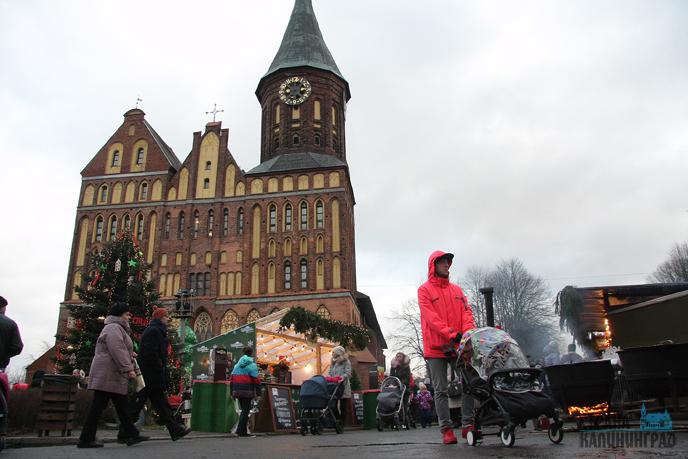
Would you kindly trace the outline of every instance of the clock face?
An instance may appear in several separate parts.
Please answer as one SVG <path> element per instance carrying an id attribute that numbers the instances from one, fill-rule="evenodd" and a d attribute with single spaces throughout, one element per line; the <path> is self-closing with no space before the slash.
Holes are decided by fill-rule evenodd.
<path id="1" fill-rule="evenodd" d="M 311 85 L 304 77 L 290 77 L 281 84 L 279 90 L 279 94 L 280 100 L 287 104 L 292 106 L 301 104 L 311 95 Z"/>

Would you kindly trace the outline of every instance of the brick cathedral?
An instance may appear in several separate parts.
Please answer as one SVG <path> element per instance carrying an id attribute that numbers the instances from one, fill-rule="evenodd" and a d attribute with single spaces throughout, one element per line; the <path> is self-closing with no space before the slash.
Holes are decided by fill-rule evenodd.
<path id="1" fill-rule="evenodd" d="M 191 151 L 182 162 L 137 107 L 125 113 L 123 122 L 81 172 L 82 180 L 64 300 L 60 308 L 58 334 L 72 325 L 66 305 L 79 302 L 73 287 L 79 283 L 89 255 L 127 227 L 139 240 L 164 304 L 171 306 L 179 289 L 195 290 L 193 326 L 200 342 L 286 307 L 299 306 L 331 318 L 368 327 L 373 337 L 368 349 L 353 354 L 364 387 L 368 387 L 368 371 L 385 360 L 382 351 L 386 346 L 370 298 L 357 290 L 356 279 L 354 221 L 354 197 L 346 157 L 345 105 L 352 94 L 324 41 L 310 0 L 297 0 L 281 44 L 266 74 L 260 79 L 255 93 L 262 108 L 260 163 L 246 172 L 234 160 L 228 146 L 229 133 L 220 122 L 208 122 L 204 132 L 194 132 Z M 30 366 L 29 372 L 47 366 L 43 356 Z"/>

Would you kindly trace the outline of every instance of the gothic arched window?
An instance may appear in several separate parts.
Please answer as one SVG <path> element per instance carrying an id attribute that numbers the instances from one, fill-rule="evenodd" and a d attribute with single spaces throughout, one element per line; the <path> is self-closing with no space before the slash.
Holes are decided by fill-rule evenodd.
<path id="1" fill-rule="evenodd" d="M 285 207 L 284 214 L 284 231 L 291 231 L 292 229 L 292 207 L 290 203 L 287 203 Z"/>
<path id="2" fill-rule="evenodd" d="M 237 235 L 243 235 L 244 219 L 244 213 L 243 208 L 238 209 L 237 218 Z"/>
<path id="3" fill-rule="evenodd" d="M 98 216 L 96 219 L 95 228 L 95 240 L 99 242 L 103 240 L 103 227 L 104 225 L 102 216 Z"/>
<path id="4" fill-rule="evenodd" d="M 178 223 L 178 239 L 184 239 L 185 218 L 185 214 L 182 210 L 179 214 Z"/>
<path id="5" fill-rule="evenodd" d="M 300 281 L 301 289 L 307 289 L 308 287 L 307 274 L 308 274 L 307 265 L 307 261 L 306 259 L 302 259 L 300 263 Z"/>
<path id="6" fill-rule="evenodd" d="M 197 209 L 194 213 L 193 233 L 193 239 L 197 239 L 200 225 L 200 215 L 198 210 Z"/>
<path id="7" fill-rule="evenodd" d="M 286 290 L 290 290 L 291 288 L 291 278 L 292 274 L 291 267 L 291 263 L 287 260 L 284 264 L 284 289 Z"/>
<path id="8" fill-rule="evenodd" d="M 261 317 L 260 313 L 254 308 L 248 314 L 246 320 L 247 323 L 252 323 L 260 319 Z"/>
<path id="9" fill-rule="evenodd" d="M 214 214 L 213 210 L 209 210 L 208 213 L 208 222 L 207 231 L 208 237 L 212 237 L 213 235 L 214 218 Z"/>
<path id="10" fill-rule="evenodd" d="M 300 203 L 300 230 L 307 230 L 308 228 L 308 206 L 306 202 L 305 201 Z"/>
<path id="11" fill-rule="evenodd" d="M 210 339 L 213 335 L 213 331 L 212 320 L 210 316 L 207 312 L 203 311 L 196 318 L 194 325 L 194 331 L 196 335 L 198 343 Z"/>
<path id="12" fill-rule="evenodd" d="M 315 227 L 319 229 L 324 228 L 324 207 L 322 201 L 317 201 L 316 206 L 316 223 Z"/>
<path id="13" fill-rule="evenodd" d="M 268 214 L 268 232 L 272 233 L 276 232 L 276 206 L 272 203 L 269 207 Z"/>
<path id="14" fill-rule="evenodd" d="M 315 313 L 319 316 L 328 320 L 331 316 L 330 312 L 326 306 L 322 305 L 320 305 Z"/>
<path id="15" fill-rule="evenodd" d="M 239 316 L 234 310 L 230 309 L 223 315 L 221 322 L 221 333 L 223 334 L 233 330 L 240 327 Z"/>
<path id="16" fill-rule="evenodd" d="M 164 231 L 164 235 L 165 239 L 169 239 L 171 228 L 171 214 L 167 211 L 165 218 Z"/>

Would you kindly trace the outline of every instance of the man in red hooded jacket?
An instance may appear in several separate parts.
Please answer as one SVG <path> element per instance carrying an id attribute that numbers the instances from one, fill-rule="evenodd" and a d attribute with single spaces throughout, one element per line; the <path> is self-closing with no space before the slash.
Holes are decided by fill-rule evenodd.
<path id="1" fill-rule="evenodd" d="M 449 282 L 449 271 L 454 255 L 440 251 L 435 251 L 430 256 L 428 262 L 428 280 L 418 290 L 418 300 L 420 311 L 424 351 L 424 356 L 427 362 L 435 392 L 435 408 L 445 444 L 458 443 L 452 428 L 447 390 L 447 379 L 448 365 L 454 363 L 444 354 L 450 347 L 450 343 L 466 331 L 475 327 L 472 310 L 460 286 Z M 462 420 L 464 435 L 471 428 L 473 405 L 473 399 L 465 394 L 462 397 Z"/>

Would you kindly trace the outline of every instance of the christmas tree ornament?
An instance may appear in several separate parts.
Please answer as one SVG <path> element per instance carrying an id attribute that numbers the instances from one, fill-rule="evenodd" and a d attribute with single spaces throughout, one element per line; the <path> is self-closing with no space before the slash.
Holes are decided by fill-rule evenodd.
<path id="1" fill-rule="evenodd" d="M 114 271 L 116 272 L 120 272 L 121 270 L 122 263 L 120 259 L 118 258 L 115 263 L 114 267 Z"/>
<path id="2" fill-rule="evenodd" d="M 135 260 L 129 260 L 128 262 L 128 266 L 131 267 L 135 268 L 137 265 L 137 261 Z"/>

